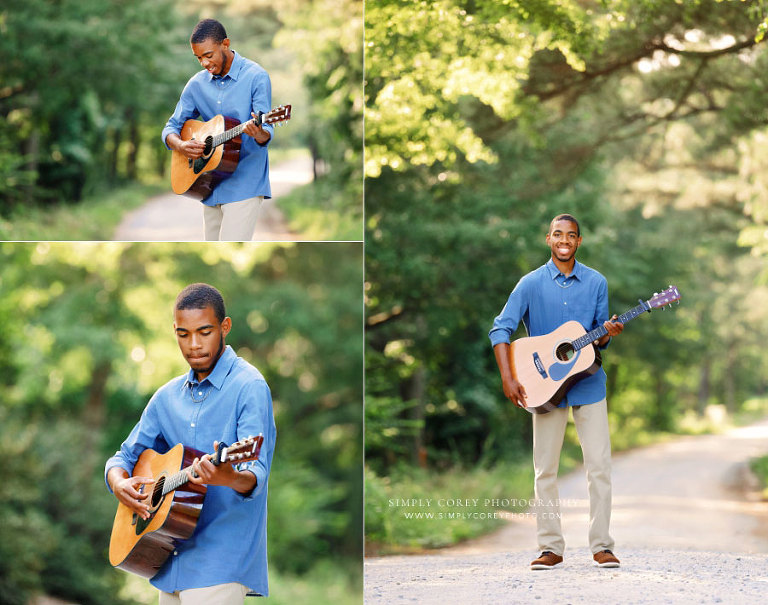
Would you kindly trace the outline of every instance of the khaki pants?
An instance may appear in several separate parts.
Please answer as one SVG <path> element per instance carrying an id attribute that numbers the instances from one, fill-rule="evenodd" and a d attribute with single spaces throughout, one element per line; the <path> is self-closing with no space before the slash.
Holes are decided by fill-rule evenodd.
<path id="1" fill-rule="evenodd" d="M 611 450 L 606 399 L 597 403 L 573 407 L 573 416 L 583 454 L 590 502 L 589 542 L 592 554 L 607 549 L 613 549 L 614 543 L 609 533 L 611 510 Z M 570 408 L 558 408 L 547 414 L 533 414 L 534 443 L 533 447 L 534 459 L 537 532 L 539 551 L 550 551 L 562 557 L 565 546 L 560 520 L 559 494 L 557 480 L 560 456 Z"/>
<path id="2" fill-rule="evenodd" d="M 264 197 L 260 196 L 249 199 L 213 206 L 204 206 L 203 211 L 206 241 L 251 241 L 252 239 Z"/>
<path id="3" fill-rule="evenodd" d="M 248 588 L 241 584 L 237 583 L 227 583 L 208 587 L 184 590 L 173 593 L 167 593 L 160 591 L 159 600 L 159 605 L 243 605 Z"/>

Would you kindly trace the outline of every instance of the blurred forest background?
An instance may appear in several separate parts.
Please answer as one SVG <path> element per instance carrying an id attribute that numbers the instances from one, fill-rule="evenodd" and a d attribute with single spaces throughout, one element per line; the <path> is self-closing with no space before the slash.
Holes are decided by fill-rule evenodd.
<path id="1" fill-rule="evenodd" d="M 617 449 L 644 443 L 668 433 L 717 429 L 741 413 L 765 414 L 768 364 L 764 351 L 768 319 L 768 53 L 764 44 L 768 2 L 623 0 L 440 0 L 408 3 L 380 0 L 366 3 L 366 438 L 366 535 L 372 552 L 443 545 L 494 528 L 487 519 L 474 525 L 406 520 L 399 499 L 453 497 L 529 497 L 531 493 L 531 417 L 506 402 L 487 333 L 518 279 L 550 258 L 543 238 L 554 214 L 569 211 L 581 220 L 584 240 L 578 258 L 608 277 L 611 313 L 621 313 L 674 282 L 683 296 L 679 308 L 636 319 L 604 354 L 613 442 Z M 574 433 L 568 432 L 564 467 L 581 460 Z"/>
<path id="2" fill-rule="evenodd" d="M 29 605 L 42 595 L 84 605 L 120 605 L 157 603 L 157 592 L 146 580 L 111 567 L 106 553 L 117 503 L 104 484 L 104 463 L 130 431 L 153 392 L 168 380 L 188 370 L 175 342 L 172 309 L 176 295 L 186 284 L 203 280 L 221 289 L 234 327 L 226 342 L 262 371 L 272 390 L 278 437 L 270 481 L 268 538 L 271 603 L 359 603 L 362 598 L 362 292 L 362 245 L 354 243 L 292 244 L 46 243 L 0 243 L 0 391 L 0 453 L 5 461 L 0 468 L 0 604 Z"/>
<path id="3" fill-rule="evenodd" d="M 297 191 L 283 205 L 291 224 L 318 223 L 311 239 L 361 239 L 362 206 L 362 0 L 287 0 L 277 3 L 261 0 L 182 0 L 80 0 L 8 2 L 0 1 L 0 125 L 0 233 L 13 240 L 13 224 L 27 217 L 48 216 L 58 209 L 76 213 L 84 202 L 102 201 L 119 190 L 137 191 L 130 203 L 141 203 L 149 192 L 170 191 L 170 155 L 159 136 L 186 82 L 200 67 L 189 46 L 190 32 L 199 19 L 211 16 L 223 22 L 235 50 L 262 65 L 272 77 L 273 106 L 290 103 L 293 107 L 291 122 L 277 130 L 269 151 L 272 166 L 299 153 L 312 154 L 316 181 Z M 102 237 L 49 236 L 42 227 L 39 236 L 24 239 L 111 239 L 109 232 Z M 99 221 L 98 205 L 80 220 Z M 108 214 L 128 210 L 118 206 Z"/>

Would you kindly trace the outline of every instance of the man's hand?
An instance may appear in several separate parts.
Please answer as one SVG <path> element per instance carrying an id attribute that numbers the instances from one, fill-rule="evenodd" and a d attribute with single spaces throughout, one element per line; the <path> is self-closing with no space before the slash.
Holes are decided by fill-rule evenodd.
<path id="1" fill-rule="evenodd" d="M 243 132 L 255 139 L 258 144 L 263 145 L 269 141 L 271 137 L 271 134 L 260 126 L 257 126 L 255 122 L 249 122 L 244 128 Z M 251 113 L 253 119 L 257 117 L 255 113 Z"/>
<path id="2" fill-rule="evenodd" d="M 192 139 L 186 141 L 181 139 L 181 137 L 174 133 L 170 133 L 166 138 L 166 142 L 171 149 L 179 152 L 189 159 L 197 159 L 202 157 L 205 148 L 205 144 L 201 141 Z"/>
<path id="3" fill-rule="evenodd" d="M 624 324 L 617 321 L 618 316 L 614 314 L 609 321 L 605 321 L 603 325 L 608 333 L 597 341 L 598 346 L 604 346 L 612 337 L 620 335 L 624 328 Z"/>
<path id="4" fill-rule="evenodd" d="M 510 358 L 511 350 L 509 343 L 498 343 L 494 348 L 494 352 L 501 376 L 504 394 L 512 403 L 518 407 L 524 408 L 528 406 L 525 401 L 527 396 L 523 385 L 513 377 L 511 370 Z"/>
<path id="5" fill-rule="evenodd" d="M 503 385 L 503 390 L 504 394 L 512 403 L 518 407 L 523 408 L 527 407 L 526 401 L 527 397 L 525 389 L 521 383 L 515 379 L 511 378 L 502 379 Z"/>
<path id="6" fill-rule="evenodd" d="M 152 487 L 155 481 L 152 477 L 127 477 L 115 479 L 111 484 L 114 493 L 118 500 L 139 515 L 142 519 L 147 520 L 150 516 L 148 503 L 146 501 L 151 493 Z"/>
<path id="7" fill-rule="evenodd" d="M 190 482 L 201 485 L 203 484 L 227 486 L 238 492 L 246 494 L 252 490 L 256 485 L 256 478 L 254 474 L 247 471 L 242 472 L 235 470 L 231 463 L 226 462 L 215 466 L 211 461 L 211 455 L 207 454 L 200 459 L 195 458 L 192 465 L 192 471 L 186 470 Z M 214 450 L 218 449 L 218 442 L 214 442 Z"/>
<path id="8" fill-rule="evenodd" d="M 203 156 L 205 145 L 202 141 L 191 139 L 192 140 L 182 141 L 177 150 L 190 159 L 197 159 Z"/>

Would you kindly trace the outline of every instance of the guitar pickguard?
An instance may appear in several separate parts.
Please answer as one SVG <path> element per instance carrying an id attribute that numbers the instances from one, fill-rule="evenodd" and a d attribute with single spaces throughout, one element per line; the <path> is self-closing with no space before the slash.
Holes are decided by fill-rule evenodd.
<path id="1" fill-rule="evenodd" d="M 559 381 L 566 377 L 570 372 L 572 367 L 574 366 L 580 355 L 581 351 L 576 351 L 573 357 L 567 362 L 556 362 L 549 367 L 549 376 L 555 381 Z"/>

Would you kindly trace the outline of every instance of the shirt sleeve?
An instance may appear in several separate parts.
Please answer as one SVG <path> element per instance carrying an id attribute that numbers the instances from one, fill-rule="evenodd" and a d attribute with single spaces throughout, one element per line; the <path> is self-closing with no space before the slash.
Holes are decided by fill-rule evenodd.
<path id="1" fill-rule="evenodd" d="M 258 115 L 258 112 L 268 113 L 271 109 L 272 98 L 271 81 L 268 73 L 264 70 L 260 70 L 253 79 L 252 86 L 252 111 Z M 274 124 L 266 124 L 261 127 L 270 132 L 270 138 L 263 146 L 268 146 L 274 135 Z"/>
<path id="2" fill-rule="evenodd" d="M 118 467 L 125 469 L 131 475 L 136 462 L 143 451 L 150 448 L 155 449 L 160 448 L 158 441 L 161 437 L 153 397 L 143 412 L 139 421 L 133 428 L 131 432 L 118 451 L 106 461 L 104 478 L 108 489 L 112 490 L 107 480 L 107 476 L 111 468 Z"/>
<path id="3" fill-rule="evenodd" d="M 528 312 L 528 281 L 524 277 L 518 283 L 513 291 L 509 295 L 507 302 L 501 312 L 494 320 L 492 328 L 489 332 L 489 336 L 492 346 L 505 342 L 509 343 L 520 322 Z"/>
<path id="4" fill-rule="evenodd" d="M 276 430 L 274 420 L 271 393 L 267 384 L 262 380 L 253 383 L 244 391 L 238 416 L 237 429 L 237 439 L 242 440 L 252 436 L 263 435 L 263 441 L 258 460 L 239 464 L 238 470 L 251 472 L 256 476 L 257 482 L 256 486 L 248 495 L 241 495 L 246 499 L 252 499 L 266 489 L 267 481 L 270 472 L 276 437 Z"/>
<path id="5" fill-rule="evenodd" d="M 161 135 L 163 143 L 169 151 L 170 149 L 165 140 L 170 133 L 180 134 L 184 124 L 187 120 L 197 118 L 200 114 L 193 99 L 193 95 L 191 90 L 192 84 L 191 79 L 183 90 L 180 98 L 172 115 L 169 119 L 164 128 Z"/>
<path id="6" fill-rule="evenodd" d="M 604 324 L 603 323 L 609 319 L 609 307 L 607 281 L 603 277 L 600 281 L 598 288 L 596 308 L 593 329 Z M 598 347 L 601 350 L 606 349 L 611 342 L 611 338 L 603 345 Z"/>

